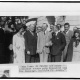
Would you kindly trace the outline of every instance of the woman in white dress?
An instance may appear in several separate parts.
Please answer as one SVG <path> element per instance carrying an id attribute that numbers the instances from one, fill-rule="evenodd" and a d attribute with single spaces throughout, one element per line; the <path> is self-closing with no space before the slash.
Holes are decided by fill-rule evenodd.
<path id="1" fill-rule="evenodd" d="M 25 28 L 24 27 L 20 27 L 18 33 L 16 33 L 13 37 L 13 46 L 14 58 L 13 63 L 25 63 L 25 41 L 23 36 Z"/>
<path id="2" fill-rule="evenodd" d="M 74 35 L 69 44 L 68 48 L 67 57 L 67 61 L 77 62 L 80 61 L 80 31 L 79 30 L 75 30 L 77 31 L 74 31 Z"/>

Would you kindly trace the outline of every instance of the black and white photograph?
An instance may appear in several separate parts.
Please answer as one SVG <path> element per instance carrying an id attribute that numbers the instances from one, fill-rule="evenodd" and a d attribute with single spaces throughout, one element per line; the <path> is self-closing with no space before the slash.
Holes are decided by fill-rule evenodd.
<path id="1" fill-rule="evenodd" d="M 80 60 L 80 16 L 0 16 L 0 64 L 4 64 L 27 63 L 34 63 L 51 62 L 79 62 Z"/>
<path id="2" fill-rule="evenodd" d="M 64 3 L 50 2 L 27 2 L 16 2 L 8 2 L 2 3 L 4 2 L 0 3 L 0 77 L 3 78 L 7 78 L 8 76 L 10 77 L 29 78 L 33 77 L 34 78 L 80 78 L 79 73 L 80 75 L 80 7 L 80 3 L 62 2 Z"/>

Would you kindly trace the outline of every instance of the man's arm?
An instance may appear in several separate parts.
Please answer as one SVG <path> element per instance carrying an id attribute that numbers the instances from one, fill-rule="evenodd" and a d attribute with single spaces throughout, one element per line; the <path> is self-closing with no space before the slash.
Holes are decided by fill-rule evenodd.
<path id="1" fill-rule="evenodd" d="M 66 45 L 66 40 L 64 35 L 62 33 L 61 38 L 61 40 L 62 44 L 60 48 L 60 50 L 64 50 L 64 49 Z"/>
<path id="2" fill-rule="evenodd" d="M 40 48 L 40 33 L 38 33 L 37 38 L 37 51 L 39 54 L 40 50 L 39 52 Z"/>
<path id="3" fill-rule="evenodd" d="M 67 55 L 66 60 L 68 62 L 72 61 L 73 49 L 73 39 L 71 39 L 67 49 L 67 54 L 66 57 Z"/>

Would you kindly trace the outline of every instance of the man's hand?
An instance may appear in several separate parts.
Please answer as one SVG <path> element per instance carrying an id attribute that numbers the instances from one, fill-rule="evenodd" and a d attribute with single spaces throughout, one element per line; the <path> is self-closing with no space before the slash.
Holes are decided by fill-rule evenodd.
<path id="1" fill-rule="evenodd" d="M 30 51 L 27 51 L 27 54 L 30 54 Z"/>
<path id="2" fill-rule="evenodd" d="M 47 43 L 44 45 L 48 47 L 50 45 Z"/>
<path id="3" fill-rule="evenodd" d="M 43 52 L 41 52 L 38 50 L 35 52 L 41 54 Z"/>
<path id="4" fill-rule="evenodd" d="M 45 46 L 47 47 L 52 46 L 52 42 L 51 41 L 47 43 L 46 44 Z"/>
<path id="5" fill-rule="evenodd" d="M 13 45 L 11 43 L 9 46 L 10 51 L 11 50 L 13 50 Z"/>

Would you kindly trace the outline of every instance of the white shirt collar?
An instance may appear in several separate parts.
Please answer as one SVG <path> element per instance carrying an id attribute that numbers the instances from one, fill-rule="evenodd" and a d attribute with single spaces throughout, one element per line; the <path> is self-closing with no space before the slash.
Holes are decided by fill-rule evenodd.
<path id="1" fill-rule="evenodd" d="M 56 32 L 56 36 L 60 31 L 60 30 Z"/>
<path id="2" fill-rule="evenodd" d="M 45 33 L 45 35 L 47 31 L 46 29 Z"/>

